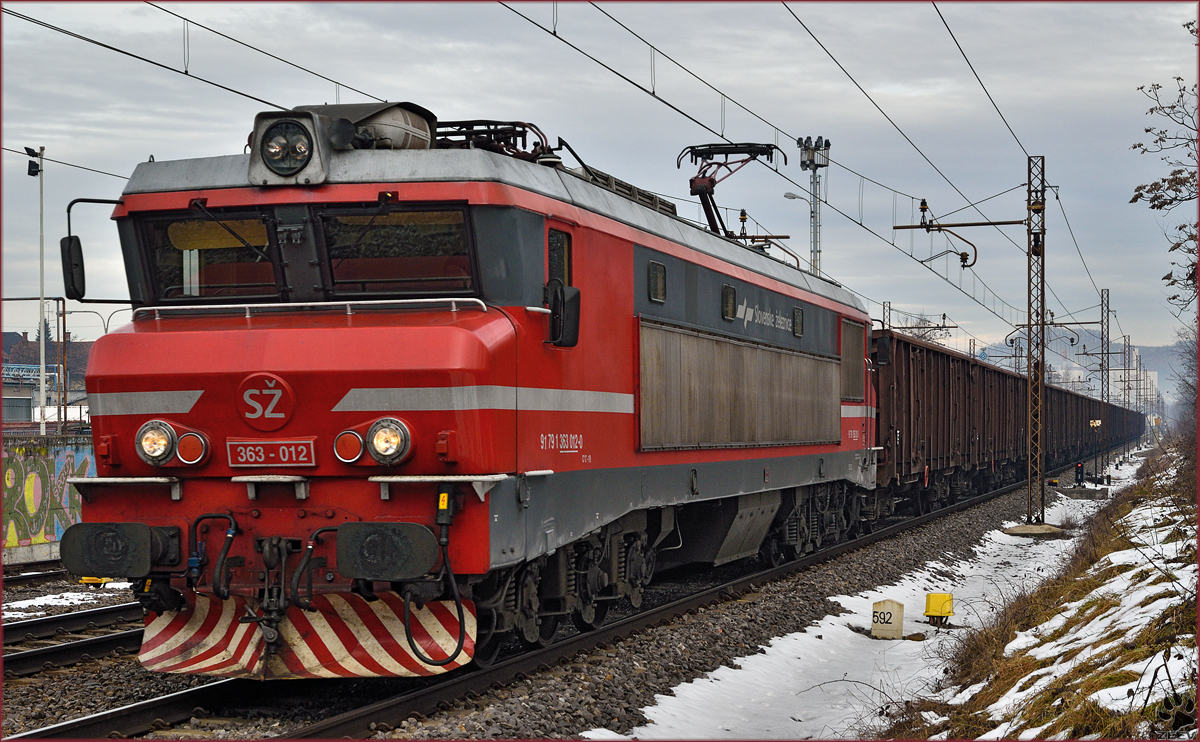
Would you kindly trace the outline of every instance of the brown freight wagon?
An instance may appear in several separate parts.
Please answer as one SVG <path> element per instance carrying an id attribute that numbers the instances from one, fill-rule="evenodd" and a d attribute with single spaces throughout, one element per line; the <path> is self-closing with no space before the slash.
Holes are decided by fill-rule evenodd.
<path id="1" fill-rule="evenodd" d="M 1019 481 L 1027 476 L 1026 401 L 1027 378 L 958 352 L 890 330 L 873 330 L 871 341 L 872 374 L 877 393 L 876 444 L 879 448 L 876 501 L 881 512 L 891 512 L 898 501 L 908 501 L 922 514 L 967 496 Z M 1145 426 L 1140 414 L 1056 387 L 1046 387 L 1043 439 L 1047 470 L 1080 460 L 1140 436 Z M 1102 420 L 1098 433 L 1089 422 Z"/>

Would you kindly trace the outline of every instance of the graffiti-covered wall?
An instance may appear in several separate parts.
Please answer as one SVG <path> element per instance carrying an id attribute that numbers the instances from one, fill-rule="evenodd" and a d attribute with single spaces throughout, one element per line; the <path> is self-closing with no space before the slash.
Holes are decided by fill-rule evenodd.
<path id="1" fill-rule="evenodd" d="M 8 564 L 57 558 L 57 543 L 65 529 L 80 520 L 80 495 L 75 488 L 67 484 L 67 477 L 95 476 L 96 472 L 91 439 L 83 436 L 45 436 L 13 437 L 5 436 L 3 442 L 4 493 L 3 498 L 3 561 Z"/>

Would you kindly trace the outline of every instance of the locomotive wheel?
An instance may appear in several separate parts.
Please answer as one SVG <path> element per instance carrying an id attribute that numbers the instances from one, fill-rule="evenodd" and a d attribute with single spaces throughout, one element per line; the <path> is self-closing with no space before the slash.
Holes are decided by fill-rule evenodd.
<path id="1" fill-rule="evenodd" d="M 560 621 L 558 616 L 539 616 L 541 608 L 539 593 L 541 563 L 533 562 L 526 566 L 521 575 L 517 588 L 517 635 L 523 646 L 529 649 L 545 647 L 552 641 L 557 631 Z"/>
<path id="2" fill-rule="evenodd" d="M 766 537 L 760 547 L 758 556 L 761 562 L 770 567 L 777 567 L 783 564 L 788 559 L 784 548 L 777 533 L 772 533 Z"/>
<path id="3" fill-rule="evenodd" d="M 647 537 L 643 533 L 628 541 L 626 548 L 626 572 L 628 584 L 628 596 L 634 608 L 640 608 L 643 597 L 643 590 L 652 580 L 656 567 L 657 555 L 655 549 L 649 545 Z"/>
<path id="4" fill-rule="evenodd" d="M 581 633 L 590 632 L 603 625 L 605 621 L 612 601 L 601 601 L 588 604 L 572 613 L 572 619 L 575 626 Z"/>
<path id="5" fill-rule="evenodd" d="M 518 636 L 525 644 L 535 644 L 539 636 L 539 627 L 538 614 L 540 610 L 539 588 L 540 578 L 540 567 L 536 561 L 525 566 L 517 580 L 516 605 L 517 612 L 516 627 Z"/>
<path id="6" fill-rule="evenodd" d="M 477 624 L 478 630 L 473 661 L 469 666 L 479 670 L 487 669 L 492 666 L 499 654 L 502 646 L 511 635 L 511 632 L 499 632 L 493 631 L 497 621 L 497 613 L 493 610 L 485 612 L 490 618 Z M 480 618 L 485 614 L 481 613 Z"/>
<path id="7" fill-rule="evenodd" d="M 596 598 L 608 584 L 608 577 L 600 568 L 599 563 L 602 553 L 599 548 L 587 548 L 579 552 L 576 563 L 577 577 L 576 593 L 579 607 L 572 613 L 572 619 L 580 632 L 591 631 L 603 624 L 609 608 L 609 601 L 601 601 Z"/>
<path id="8" fill-rule="evenodd" d="M 522 636 L 521 641 L 523 646 L 528 649 L 533 649 L 542 648 L 551 644 L 555 636 L 560 625 L 560 616 L 557 615 L 541 616 L 536 638 L 531 641 Z"/>

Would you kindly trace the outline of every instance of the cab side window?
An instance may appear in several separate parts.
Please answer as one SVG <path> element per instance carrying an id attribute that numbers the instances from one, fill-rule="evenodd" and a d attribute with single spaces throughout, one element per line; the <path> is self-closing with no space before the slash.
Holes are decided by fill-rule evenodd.
<path id="1" fill-rule="evenodd" d="M 548 283 L 556 278 L 560 280 L 564 286 L 572 286 L 571 267 L 571 234 L 551 228 L 548 233 L 548 274 L 547 279 Z"/>

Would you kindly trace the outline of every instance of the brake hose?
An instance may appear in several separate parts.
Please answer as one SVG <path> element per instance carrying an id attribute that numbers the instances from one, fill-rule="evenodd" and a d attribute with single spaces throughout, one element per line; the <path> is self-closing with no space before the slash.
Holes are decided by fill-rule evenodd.
<path id="1" fill-rule="evenodd" d="M 210 519 L 226 519 L 229 523 L 229 527 L 226 531 L 226 538 L 215 565 L 214 572 L 213 591 L 215 595 L 223 600 L 228 598 L 228 589 L 223 587 L 222 573 L 224 569 L 226 559 L 233 540 L 239 530 L 236 521 L 232 515 L 224 513 L 209 513 L 198 516 L 189 526 L 189 545 L 191 549 L 188 561 L 189 570 L 188 575 L 189 582 L 194 586 L 194 581 L 198 578 L 201 565 L 200 545 L 197 531 L 199 522 Z"/>
<path id="2" fill-rule="evenodd" d="M 305 610 L 313 610 L 311 599 L 313 593 L 312 582 L 312 575 L 308 568 L 315 546 L 320 543 L 320 534 L 338 530 L 338 526 L 327 526 L 315 530 L 309 537 L 304 554 L 291 581 L 291 588 L 290 602 L 294 605 Z M 307 574 L 309 598 L 304 599 L 300 598 L 300 581 L 302 574 Z"/>
<path id="3" fill-rule="evenodd" d="M 462 651 L 465 645 L 466 633 L 464 608 L 449 561 L 447 545 L 442 543 L 441 548 L 445 575 L 449 580 L 451 589 L 455 602 L 459 627 L 456 649 L 444 660 L 434 660 L 424 655 L 418 647 L 412 635 L 409 605 L 412 591 L 407 589 L 402 597 L 404 605 L 404 624 L 406 637 L 411 650 L 416 658 L 423 663 L 432 666 L 444 666 L 454 661 Z"/>

